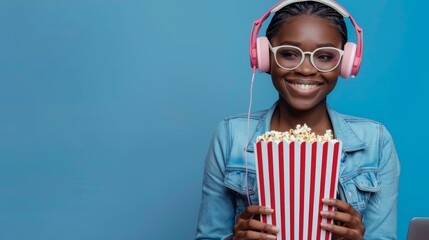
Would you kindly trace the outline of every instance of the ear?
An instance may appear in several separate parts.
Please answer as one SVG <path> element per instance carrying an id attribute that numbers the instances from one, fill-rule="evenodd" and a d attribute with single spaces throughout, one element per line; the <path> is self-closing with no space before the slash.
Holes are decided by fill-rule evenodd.
<path id="1" fill-rule="evenodd" d="M 258 68 L 260 72 L 269 72 L 270 70 L 270 59 L 269 42 L 267 38 L 265 37 L 260 37 L 258 38 L 257 39 L 257 54 Z"/>

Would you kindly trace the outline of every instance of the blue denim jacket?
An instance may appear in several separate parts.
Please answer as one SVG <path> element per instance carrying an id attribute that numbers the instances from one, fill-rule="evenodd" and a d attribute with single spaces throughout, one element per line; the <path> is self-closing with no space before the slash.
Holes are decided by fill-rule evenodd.
<path id="1" fill-rule="evenodd" d="M 396 239 L 397 225 L 397 203 L 398 183 L 400 168 L 398 159 L 392 139 L 389 133 L 383 125 L 375 121 L 343 115 L 328 108 L 328 113 L 332 123 L 335 138 L 343 142 L 339 183 L 339 198 L 348 202 L 362 215 L 365 228 L 365 239 Z M 202 198 L 197 229 L 196 239 L 227 239 L 231 237 L 236 218 L 248 205 L 246 190 L 246 163 L 244 157 L 245 144 L 248 128 L 247 115 L 237 115 L 225 118 L 219 125 L 214 135 L 206 158 L 205 169 L 202 191 Z M 258 204 L 258 198 L 255 174 L 254 147 L 256 137 L 270 130 L 271 117 L 278 103 L 268 110 L 253 113 L 250 117 L 250 140 L 246 154 L 248 171 L 248 189 L 253 206 Z"/>

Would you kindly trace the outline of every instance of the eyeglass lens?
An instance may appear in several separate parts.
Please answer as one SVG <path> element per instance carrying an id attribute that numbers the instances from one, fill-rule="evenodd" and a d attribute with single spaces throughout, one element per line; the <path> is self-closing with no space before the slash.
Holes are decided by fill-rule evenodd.
<path id="1" fill-rule="evenodd" d="M 341 54 L 337 49 L 329 48 L 318 48 L 313 54 L 311 59 L 314 66 L 316 68 L 323 71 L 328 71 L 334 69 L 338 64 L 340 60 Z M 279 65 L 285 68 L 289 69 L 293 69 L 299 66 L 305 57 L 302 51 L 297 48 L 288 46 L 285 46 L 278 49 L 276 53 L 276 59 Z"/>

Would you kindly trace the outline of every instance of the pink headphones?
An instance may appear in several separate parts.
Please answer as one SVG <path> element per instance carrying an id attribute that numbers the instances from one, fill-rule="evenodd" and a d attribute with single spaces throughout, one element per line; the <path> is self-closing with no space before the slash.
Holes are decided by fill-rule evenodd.
<path id="1" fill-rule="evenodd" d="M 321 3 L 334 9 L 344 17 L 348 17 L 353 25 L 355 29 L 357 37 L 357 45 L 352 42 L 346 42 L 344 49 L 344 53 L 341 64 L 340 76 L 346 79 L 356 76 L 359 70 L 362 58 L 363 44 L 363 30 L 359 27 L 346 9 L 336 2 L 332 0 L 310 0 L 312 1 Z M 250 39 L 250 60 L 252 68 L 257 69 L 261 72 L 268 72 L 270 68 L 270 62 L 269 43 L 267 37 L 257 37 L 259 31 L 263 22 L 268 18 L 270 14 L 275 12 L 288 5 L 299 2 L 304 2 L 309 0 L 283 0 L 274 6 L 259 19 L 255 20 L 253 24 Z"/>

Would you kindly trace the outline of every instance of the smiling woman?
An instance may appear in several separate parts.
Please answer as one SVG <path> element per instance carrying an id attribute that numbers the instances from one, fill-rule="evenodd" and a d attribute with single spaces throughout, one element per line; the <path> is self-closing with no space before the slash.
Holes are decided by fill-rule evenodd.
<path id="1" fill-rule="evenodd" d="M 326 96 L 335 88 L 339 74 L 340 68 L 335 68 L 340 59 L 336 56 L 336 64 L 334 60 L 329 70 L 321 72 L 311 63 L 315 61 L 312 53 L 310 58 L 303 58 L 302 63 L 290 70 L 286 70 L 277 63 L 279 61 L 274 61 L 275 56 L 271 53 L 271 75 L 273 84 L 280 96 L 279 101 L 280 109 L 274 113 L 274 119 L 277 119 L 276 124 L 281 124 L 275 127 L 282 131 L 286 131 L 293 128 L 303 121 L 311 125 L 312 129 L 317 133 L 321 133 L 328 129 L 333 129 L 326 113 Z M 300 15 L 294 17 L 282 25 L 277 34 L 270 39 L 271 44 L 275 46 L 282 46 L 286 43 L 304 51 L 314 51 L 319 49 L 323 46 L 331 46 L 340 53 L 343 46 L 339 32 L 333 27 L 329 21 L 321 17 L 313 15 Z M 297 117 L 289 112 L 296 109 L 308 112 L 313 109 L 313 114 L 320 116 L 324 116 L 323 121 L 318 117 L 308 116 L 306 120 L 299 118 L 293 121 L 291 121 Z"/>
<path id="2" fill-rule="evenodd" d="M 287 131 L 300 124 L 307 124 L 317 134 L 322 135 L 328 130 L 332 130 L 336 138 L 343 142 L 340 170 L 339 191 L 336 199 L 324 199 L 323 203 L 337 210 L 323 211 L 319 213 L 323 218 L 334 220 L 334 224 L 320 223 L 322 229 L 332 232 L 334 239 L 396 239 L 396 211 L 399 170 L 399 162 L 394 145 L 389 133 L 382 124 L 374 121 L 340 114 L 327 106 L 327 97 L 335 87 L 339 76 L 347 78 L 358 73 L 361 59 L 362 43 L 360 37 L 361 30 L 346 10 L 333 1 L 327 0 L 317 1 L 283 1 L 270 10 L 275 13 L 267 30 L 267 38 L 258 38 L 255 49 L 251 46 L 252 66 L 270 74 L 273 85 L 278 93 L 278 100 L 270 109 L 247 115 L 237 115 L 225 118 L 219 125 L 212 140 L 206 160 L 202 198 L 196 239 L 275 239 L 279 231 L 287 230 L 258 220 L 253 216 L 273 214 L 273 210 L 268 206 L 260 206 L 256 189 L 254 151 L 255 138 L 270 130 Z M 358 45 L 347 42 L 345 23 L 343 17 L 349 17 L 354 25 L 358 36 Z M 255 22 L 258 29 L 270 12 Z M 258 33 L 252 31 L 252 38 Z M 247 142 L 246 136 L 253 136 Z M 252 55 L 256 51 L 258 56 Z"/>

